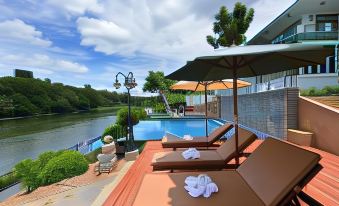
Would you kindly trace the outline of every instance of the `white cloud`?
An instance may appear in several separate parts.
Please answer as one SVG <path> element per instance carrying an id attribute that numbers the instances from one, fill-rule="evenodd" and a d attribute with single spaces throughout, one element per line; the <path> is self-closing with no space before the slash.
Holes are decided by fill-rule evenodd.
<path id="1" fill-rule="evenodd" d="M 96 1 L 98 0 L 48 0 L 48 4 L 49 4 L 56 7 L 60 9 L 63 9 L 66 14 L 69 15 L 82 15 L 86 12 L 94 12 L 94 13 L 103 11 L 103 7 Z"/>
<path id="2" fill-rule="evenodd" d="M 85 66 L 75 62 L 59 59 L 55 59 L 43 54 L 34 54 L 30 56 L 19 54 L 0 54 L 0 61 L 9 68 L 19 68 L 32 69 L 38 72 L 42 71 L 45 73 L 63 72 L 80 73 L 84 73 L 88 71 L 88 68 Z"/>
<path id="3" fill-rule="evenodd" d="M 8 20 L 1 22 L 0 23 L 0 40 L 5 41 L 18 41 L 23 44 L 29 44 L 37 46 L 47 47 L 51 46 L 52 42 L 43 38 L 42 36 L 42 32 L 38 31 L 34 26 L 26 24 L 26 23 L 21 20 L 17 19 L 13 19 L 15 20 Z"/>
<path id="4" fill-rule="evenodd" d="M 96 51 L 102 52 L 107 54 L 111 54 L 120 52 L 122 48 L 117 45 L 124 45 L 129 44 L 129 41 L 131 41 L 132 37 L 128 31 L 120 27 L 112 22 L 90 18 L 82 17 L 77 20 L 78 29 L 82 36 L 81 45 L 88 46 L 94 46 Z"/>

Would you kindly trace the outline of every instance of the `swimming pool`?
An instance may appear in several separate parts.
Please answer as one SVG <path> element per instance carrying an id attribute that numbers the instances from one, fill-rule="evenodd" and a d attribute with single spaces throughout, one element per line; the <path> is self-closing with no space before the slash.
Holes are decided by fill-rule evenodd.
<path id="1" fill-rule="evenodd" d="M 165 135 L 165 131 L 182 137 L 183 136 L 188 134 L 192 136 L 205 136 L 205 119 L 157 119 L 154 120 L 141 121 L 133 127 L 134 137 L 135 140 L 159 140 Z M 212 119 L 208 119 L 208 132 L 211 133 L 215 129 L 221 125 L 222 123 Z"/>

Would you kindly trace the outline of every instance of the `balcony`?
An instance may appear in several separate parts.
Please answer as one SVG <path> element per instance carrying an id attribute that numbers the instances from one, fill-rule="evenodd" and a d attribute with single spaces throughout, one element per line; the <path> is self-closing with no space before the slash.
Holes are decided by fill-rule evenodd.
<path id="1" fill-rule="evenodd" d="M 320 31 L 316 31 L 314 32 L 307 32 L 294 34 L 283 39 L 278 40 L 273 42 L 274 44 L 287 43 L 294 43 L 302 41 L 317 40 L 338 40 L 338 31 L 330 32 Z"/>

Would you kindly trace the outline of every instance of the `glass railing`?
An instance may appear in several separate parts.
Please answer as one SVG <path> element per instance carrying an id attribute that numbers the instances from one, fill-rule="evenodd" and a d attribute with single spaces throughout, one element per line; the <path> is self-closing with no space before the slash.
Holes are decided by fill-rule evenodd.
<path id="1" fill-rule="evenodd" d="M 306 40 L 338 40 L 338 33 L 337 31 L 331 32 L 319 31 L 315 31 L 317 32 L 308 32 L 295 34 L 285 38 L 279 41 L 274 42 L 275 44 L 280 43 L 293 43 Z"/>

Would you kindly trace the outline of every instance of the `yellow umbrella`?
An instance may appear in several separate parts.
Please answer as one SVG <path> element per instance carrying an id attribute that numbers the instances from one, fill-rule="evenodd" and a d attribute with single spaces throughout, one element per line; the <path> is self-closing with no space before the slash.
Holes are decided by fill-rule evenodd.
<path id="1" fill-rule="evenodd" d="M 231 79 L 225 79 L 227 80 L 209 81 L 202 82 L 192 81 L 180 81 L 170 87 L 171 90 L 178 90 L 199 91 L 204 91 L 205 93 L 205 131 L 206 137 L 208 136 L 207 125 L 207 91 L 210 90 L 222 90 L 229 89 L 233 88 L 233 80 Z M 252 84 L 250 83 L 245 81 L 239 80 L 237 80 L 237 86 L 238 88 L 250 86 Z"/>

